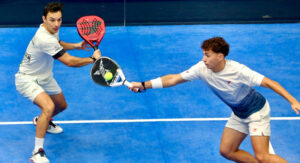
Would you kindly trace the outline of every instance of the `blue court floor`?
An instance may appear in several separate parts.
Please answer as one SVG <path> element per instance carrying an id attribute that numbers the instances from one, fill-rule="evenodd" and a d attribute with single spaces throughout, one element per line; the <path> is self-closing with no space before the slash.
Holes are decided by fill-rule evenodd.
<path id="1" fill-rule="evenodd" d="M 93 83 L 90 77 L 90 65 L 80 68 L 70 68 L 55 60 L 54 71 L 55 77 L 62 89 L 68 103 L 68 109 L 54 118 L 63 127 L 64 132 L 58 135 L 46 134 L 45 152 L 52 163 L 81 163 L 85 162 L 94 163 L 196 163 L 219 163 L 230 162 L 221 157 L 219 150 L 220 140 L 226 120 L 231 114 L 230 109 L 224 104 L 200 81 L 189 82 L 171 88 L 150 90 L 144 93 L 136 94 L 131 92 L 125 87 L 112 88 L 102 87 Z M 280 83 L 295 97 L 300 101 L 300 24 L 250 24 L 232 25 L 199 25 L 151 26 L 107 27 L 105 35 L 100 46 L 103 55 L 115 59 L 121 66 L 126 76 L 129 81 L 140 81 L 149 80 L 163 75 L 182 72 L 198 62 L 202 57 L 200 46 L 205 39 L 216 36 L 223 36 L 231 46 L 228 58 L 240 62 Z M 18 70 L 18 66 L 22 59 L 27 46 L 37 28 L 0 28 L 0 90 L 1 94 L 0 103 L 0 162 L 24 163 L 28 162 L 34 145 L 35 127 L 30 123 L 33 117 L 40 114 L 40 110 L 28 100 L 17 92 L 14 85 L 14 75 Z M 265 88 L 255 88 L 268 99 L 271 106 L 271 124 L 272 134 L 271 139 L 275 152 L 285 158 L 291 163 L 300 163 L 300 118 L 292 110 L 288 102 L 272 91 Z M 81 42 L 75 27 L 62 27 L 60 31 L 60 39 L 67 42 Z M 92 52 L 78 51 L 73 50 L 68 52 L 74 56 L 89 57 Z M 241 148 L 253 153 L 248 137 L 243 143 Z"/>

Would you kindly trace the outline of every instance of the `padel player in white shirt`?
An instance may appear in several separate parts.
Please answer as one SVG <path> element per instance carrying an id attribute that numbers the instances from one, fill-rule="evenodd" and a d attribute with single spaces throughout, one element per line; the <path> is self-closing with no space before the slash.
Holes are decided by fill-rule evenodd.
<path id="1" fill-rule="evenodd" d="M 230 107 L 233 112 L 225 127 L 221 141 L 220 149 L 221 155 L 230 160 L 237 162 L 252 162 L 256 163 L 261 162 L 288 162 L 284 159 L 277 155 L 269 153 L 270 127 L 270 108 L 267 100 L 258 92 L 252 87 L 257 86 L 268 87 L 289 101 L 293 110 L 298 114 L 300 109 L 300 103 L 278 83 L 262 75 L 235 61 L 225 59 L 229 52 L 229 44 L 221 37 L 214 37 L 203 42 L 201 47 L 203 50 L 203 60 L 182 73 L 176 74 L 171 74 L 148 81 L 144 82 L 132 82 L 133 86 L 129 90 L 136 92 L 137 89 L 141 91 L 152 88 L 162 88 L 174 86 L 187 81 L 199 79 L 204 81 L 218 97 Z M 239 149 L 239 146 L 249 133 L 251 137 L 251 140 L 255 156 L 243 150 Z"/>
<path id="2" fill-rule="evenodd" d="M 53 117 L 67 108 L 67 104 L 65 98 L 61 89 L 53 77 L 53 65 L 54 59 L 58 60 L 64 64 L 71 67 L 81 67 L 92 63 L 101 56 L 100 50 L 96 50 L 91 57 L 82 58 L 73 56 L 65 51 L 73 49 L 86 50 L 88 45 L 84 41 L 77 43 L 68 43 L 59 40 L 59 31 L 62 21 L 62 4 L 57 2 L 51 2 L 45 6 L 43 16 L 42 15 L 43 22 L 38 29 L 28 46 L 19 68 L 19 72 L 15 75 L 15 82 L 16 88 L 22 95 L 30 100 L 41 109 L 41 114 L 37 117 L 34 118 L 33 122 L 36 126 L 35 146 L 30 160 L 37 163 L 41 162 L 45 163 L 49 162 L 43 149 L 44 139 L 46 131 L 56 134 L 60 133 L 63 131 L 61 127 L 53 123 L 52 118 Z"/>

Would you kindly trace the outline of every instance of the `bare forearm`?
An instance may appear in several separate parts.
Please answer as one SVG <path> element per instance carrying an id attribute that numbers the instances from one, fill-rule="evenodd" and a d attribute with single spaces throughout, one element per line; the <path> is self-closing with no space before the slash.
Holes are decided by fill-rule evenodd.
<path id="1" fill-rule="evenodd" d="M 274 81 L 273 80 L 274 87 L 273 87 L 274 89 L 273 90 L 277 93 L 279 94 L 287 100 L 292 104 L 296 103 L 297 101 L 289 92 L 278 83 Z"/>
<path id="2" fill-rule="evenodd" d="M 97 51 L 94 51 L 93 55 L 90 57 L 83 58 L 69 55 L 68 52 L 66 52 L 60 57 L 57 59 L 66 65 L 70 67 L 81 67 L 89 64 L 94 62 L 95 60 L 100 58 L 101 56 L 101 52 L 99 50 L 95 50 Z"/>
<path id="3" fill-rule="evenodd" d="M 272 89 L 272 90 L 283 97 L 292 104 L 294 104 L 298 102 L 290 93 L 277 82 L 267 78 L 264 78 L 262 86 Z"/>
<path id="4" fill-rule="evenodd" d="M 164 88 L 173 86 L 183 82 L 185 82 L 185 79 L 184 81 L 180 74 L 170 74 L 165 76 L 164 76 L 160 78 L 162 83 L 162 87 Z M 152 84 L 154 84 L 150 81 L 146 81 L 145 84 L 146 89 L 151 88 L 152 88 Z"/>
<path id="5" fill-rule="evenodd" d="M 76 49 L 77 48 L 76 44 L 72 43 L 69 43 L 62 41 L 59 42 L 60 44 L 64 49 L 65 50 L 69 50 Z"/>
<path id="6" fill-rule="evenodd" d="M 73 56 L 72 56 L 71 60 L 67 66 L 72 67 L 80 67 L 90 64 L 94 62 L 94 60 L 88 57 L 89 58 L 81 58 Z"/>

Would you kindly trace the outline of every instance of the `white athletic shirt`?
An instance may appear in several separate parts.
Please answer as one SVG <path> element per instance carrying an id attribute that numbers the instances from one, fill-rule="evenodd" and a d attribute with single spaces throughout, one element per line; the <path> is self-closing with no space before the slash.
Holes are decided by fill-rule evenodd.
<path id="1" fill-rule="evenodd" d="M 232 108 L 232 110 L 243 118 L 248 116 L 262 108 L 264 103 L 265 98 L 255 91 L 252 87 L 256 86 L 260 86 L 264 76 L 252 70 L 246 66 L 235 61 L 231 60 L 226 60 L 225 68 L 220 72 L 216 73 L 206 67 L 203 61 L 198 62 L 197 64 L 193 66 L 189 69 L 181 73 L 184 80 L 190 80 L 200 79 L 204 81 L 212 90 L 212 91 L 228 105 Z M 242 107 L 242 109 L 238 109 Z"/>
<path id="2" fill-rule="evenodd" d="M 56 59 L 64 53 L 63 47 L 59 44 L 59 32 L 58 32 L 54 34 L 49 33 L 42 24 L 41 24 L 28 46 L 21 64 L 20 65 L 19 69 L 19 73 L 28 75 L 32 75 L 42 77 L 47 77 L 51 75 L 52 75 L 53 66 L 54 58 Z"/>

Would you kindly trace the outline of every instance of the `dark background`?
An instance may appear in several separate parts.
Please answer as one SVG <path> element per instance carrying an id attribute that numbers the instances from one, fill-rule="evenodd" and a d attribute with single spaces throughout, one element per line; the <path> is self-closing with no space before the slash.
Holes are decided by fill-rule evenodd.
<path id="1" fill-rule="evenodd" d="M 74 26 L 77 19 L 82 16 L 87 15 L 97 15 L 103 18 L 108 26 L 131 25 L 184 24 L 215 24 L 238 23 L 275 23 L 300 22 L 300 0 L 61 0 L 64 5 L 63 26 Z M 41 19 L 43 8 L 50 0 L 0 0 L 0 26 L 35 26 L 41 23 Z"/>

